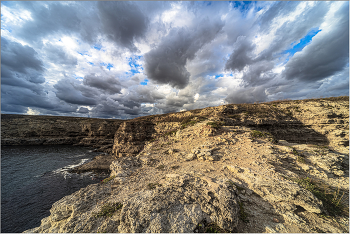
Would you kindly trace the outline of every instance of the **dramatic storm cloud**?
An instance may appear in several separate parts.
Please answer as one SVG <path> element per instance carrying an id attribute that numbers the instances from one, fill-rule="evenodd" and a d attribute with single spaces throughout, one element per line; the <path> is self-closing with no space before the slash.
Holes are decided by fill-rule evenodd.
<path id="1" fill-rule="evenodd" d="M 269 2 L 145 2 L 141 1 L 71 2 L 64 1 L 46 2 L 1 2 L 1 113 L 58 115 L 128 119 L 139 116 L 188 110 L 230 103 L 247 103 L 285 99 L 297 99 L 349 95 L 349 2 Z"/>

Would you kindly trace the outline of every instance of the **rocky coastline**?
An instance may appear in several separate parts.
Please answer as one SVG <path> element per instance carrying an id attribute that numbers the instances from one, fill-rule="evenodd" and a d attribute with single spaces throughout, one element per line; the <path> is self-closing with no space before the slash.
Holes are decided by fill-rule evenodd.
<path id="1" fill-rule="evenodd" d="M 92 161 L 74 169 L 76 173 L 101 170 L 110 173 L 110 177 L 99 184 L 90 185 L 54 203 L 50 211 L 51 215 L 43 219 L 40 226 L 26 232 L 166 232 L 349 232 L 349 97 L 287 101 L 276 101 L 268 103 L 227 105 L 169 114 L 141 117 L 130 120 L 100 120 L 96 119 L 40 116 L 18 116 L 2 115 L 2 145 L 29 144 L 74 144 L 93 147 L 103 152 Z"/>

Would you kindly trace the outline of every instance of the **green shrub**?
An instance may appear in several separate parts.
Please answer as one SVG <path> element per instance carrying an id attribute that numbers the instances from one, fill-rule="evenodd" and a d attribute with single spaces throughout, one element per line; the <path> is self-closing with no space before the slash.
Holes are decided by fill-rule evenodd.
<path id="1" fill-rule="evenodd" d="M 172 136 L 176 134 L 177 130 L 172 130 L 167 132 L 162 136 Z"/>
<path id="2" fill-rule="evenodd" d="M 311 192 L 320 200 L 322 201 L 324 207 L 331 217 L 332 216 L 344 215 L 348 216 L 349 214 L 349 209 L 342 204 L 341 201 L 344 195 L 344 191 L 340 197 L 340 192 L 339 188 L 336 190 L 332 192 L 328 192 L 329 188 L 326 184 L 318 184 L 322 185 L 323 189 L 321 189 L 319 185 L 309 177 L 305 177 L 307 178 L 292 178 L 290 179 Z"/>
<path id="3" fill-rule="evenodd" d="M 237 114 L 233 115 L 226 116 L 233 119 L 239 119 L 241 116 Z"/>
<path id="4" fill-rule="evenodd" d="M 147 185 L 149 190 L 153 190 L 154 189 L 158 186 L 161 186 L 161 184 L 155 183 L 150 183 Z"/>
<path id="5" fill-rule="evenodd" d="M 205 231 L 205 233 L 226 233 L 227 231 L 221 228 L 215 223 L 209 223 L 206 228 Z"/>
<path id="6" fill-rule="evenodd" d="M 254 130 L 250 133 L 251 137 L 255 138 L 259 138 L 266 137 L 266 134 L 262 132 L 255 130 Z"/>
<path id="7" fill-rule="evenodd" d="M 209 126 L 216 129 L 220 128 L 223 124 L 223 122 L 219 122 L 218 121 L 214 122 L 209 122 L 208 121 L 207 126 Z"/>
<path id="8" fill-rule="evenodd" d="M 297 157 L 297 162 L 302 163 L 306 164 L 305 163 L 305 158 L 299 155 Z"/>
<path id="9" fill-rule="evenodd" d="M 116 177 L 114 176 L 107 178 L 101 181 L 101 182 L 99 183 L 104 184 L 110 181 Z"/>
<path id="10" fill-rule="evenodd" d="M 199 122 L 197 121 L 190 121 L 182 124 L 182 129 L 183 129 L 189 126 L 193 126 L 197 123 Z"/>
<path id="11" fill-rule="evenodd" d="M 115 212 L 123 207 L 123 204 L 116 202 L 118 203 L 108 203 L 102 206 L 100 211 L 98 213 L 94 213 L 94 217 L 96 218 L 103 217 L 112 217 Z"/>

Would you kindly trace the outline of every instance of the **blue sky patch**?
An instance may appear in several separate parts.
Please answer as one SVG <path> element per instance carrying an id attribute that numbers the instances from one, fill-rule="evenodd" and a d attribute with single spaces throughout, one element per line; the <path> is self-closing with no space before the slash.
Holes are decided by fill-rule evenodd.
<path id="1" fill-rule="evenodd" d="M 73 77 L 76 79 L 83 79 L 83 77 L 78 76 L 74 74 Z"/>
<path id="2" fill-rule="evenodd" d="M 114 67 L 113 64 L 107 63 L 109 64 L 104 63 L 100 63 L 101 66 L 105 66 L 109 71 L 110 69 L 110 68 Z"/>
<path id="3" fill-rule="evenodd" d="M 217 74 L 219 75 L 215 75 L 215 79 L 219 79 L 217 78 L 222 77 L 225 75 L 221 74 Z"/>
<path id="4" fill-rule="evenodd" d="M 231 4 L 232 2 L 232 7 L 234 8 L 238 8 L 241 12 L 245 11 L 249 9 L 251 5 L 255 3 L 254 1 L 230 1 Z"/>
<path id="5" fill-rule="evenodd" d="M 13 31 L 8 27 L 1 27 L 2 30 L 5 30 L 11 33 Z"/>
<path id="6" fill-rule="evenodd" d="M 102 46 L 97 44 L 92 47 L 97 50 L 101 50 Z"/>
<path id="7" fill-rule="evenodd" d="M 134 56 L 132 57 L 126 58 L 128 59 L 128 63 L 130 67 L 130 72 L 132 75 L 140 73 L 140 69 L 142 72 L 143 68 L 139 63 L 138 65 L 139 60 L 144 56 Z"/>
<path id="8" fill-rule="evenodd" d="M 109 71 L 111 67 L 112 69 L 113 65 L 113 64 L 108 63 L 106 67 L 107 67 L 107 68 Z"/>
<path id="9" fill-rule="evenodd" d="M 88 55 L 88 51 L 81 51 L 83 52 L 79 52 L 77 53 L 84 56 L 85 55 L 86 55 L 91 56 L 89 55 Z"/>
<path id="10" fill-rule="evenodd" d="M 148 84 L 146 83 L 150 80 L 147 79 L 144 79 L 144 81 L 139 83 L 144 86 Z"/>
<path id="11" fill-rule="evenodd" d="M 88 64 L 93 65 L 95 64 L 91 62 L 87 62 L 89 63 Z"/>
<path id="12" fill-rule="evenodd" d="M 286 62 L 289 61 L 289 60 L 295 53 L 300 51 L 307 45 L 311 42 L 313 37 L 319 32 L 322 31 L 318 28 L 311 29 L 304 38 L 300 39 L 299 43 L 296 44 L 296 41 L 291 44 L 292 48 L 289 49 L 282 52 L 282 54 L 289 54 L 289 55 L 286 60 Z"/>

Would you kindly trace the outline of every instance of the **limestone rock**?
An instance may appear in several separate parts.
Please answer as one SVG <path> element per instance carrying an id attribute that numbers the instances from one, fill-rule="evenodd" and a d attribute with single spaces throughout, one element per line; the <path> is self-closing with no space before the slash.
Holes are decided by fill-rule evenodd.
<path id="1" fill-rule="evenodd" d="M 121 223 L 117 230 L 120 232 L 188 232 L 193 232 L 197 224 L 204 219 L 217 222 L 220 227 L 231 231 L 237 225 L 238 219 L 238 207 L 235 194 L 231 191 L 224 187 L 217 190 L 211 190 L 212 186 L 208 186 L 208 182 L 204 180 L 190 176 L 183 177 L 179 176 L 168 176 L 168 179 L 183 180 L 182 185 L 178 187 L 172 183 L 170 185 L 156 188 L 153 193 L 145 192 L 140 193 L 136 196 L 126 202 L 123 208 L 121 216 Z"/>
<path id="2" fill-rule="evenodd" d="M 287 181 L 280 181 L 268 178 L 261 175 L 257 172 L 252 171 L 248 168 L 238 168 L 234 166 L 226 166 L 236 172 L 237 172 L 243 169 L 243 173 L 236 173 L 237 177 L 238 177 L 246 183 L 247 183 L 248 187 L 265 199 L 273 203 L 276 202 L 285 202 L 290 203 L 301 206 L 306 210 L 310 212 L 317 213 L 321 213 L 323 207 L 322 202 L 315 197 L 310 191 L 306 190 L 298 185 L 294 183 Z"/>
<path id="3" fill-rule="evenodd" d="M 94 212 L 98 211 L 102 204 L 100 202 L 110 197 L 110 188 L 106 185 L 91 185 L 73 194 L 62 199 L 55 203 L 50 211 L 52 215 L 42 220 L 41 226 L 37 228 L 29 230 L 31 232 L 95 232 L 99 231 L 106 232 L 163 232 L 193 232 L 197 225 L 204 220 L 207 222 L 216 222 L 220 228 L 233 231 L 238 223 L 238 216 L 239 208 L 235 191 L 216 183 L 210 179 L 202 179 L 187 175 L 182 176 L 174 174 L 166 176 L 170 184 L 151 190 L 144 190 L 126 197 L 119 198 L 123 205 L 121 211 L 117 212 L 110 218 L 97 218 L 93 216 Z M 178 181 L 182 181 L 179 185 Z"/>

